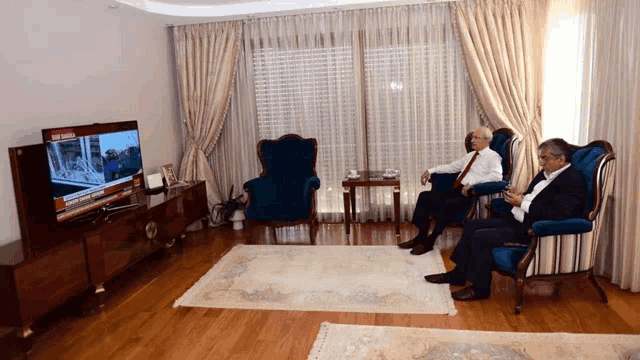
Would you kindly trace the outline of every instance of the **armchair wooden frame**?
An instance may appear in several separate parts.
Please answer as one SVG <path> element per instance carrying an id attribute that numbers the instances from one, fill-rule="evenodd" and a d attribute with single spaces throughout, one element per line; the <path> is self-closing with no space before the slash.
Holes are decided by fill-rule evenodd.
<path id="1" fill-rule="evenodd" d="M 317 218 L 316 199 L 316 190 L 312 188 L 311 201 L 311 210 L 309 215 L 307 218 L 294 221 L 264 220 L 246 219 L 252 230 L 256 226 L 270 227 L 273 238 L 277 241 L 276 229 L 278 228 L 294 226 L 305 224 L 309 224 L 309 236 L 311 244 L 315 244 L 315 239 L 320 226 Z M 257 151 L 262 169 L 259 177 L 268 176 L 263 155 L 261 151 L 262 145 L 266 143 L 273 143 L 278 142 L 284 139 L 293 138 L 303 141 L 312 141 L 314 150 L 313 154 L 312 167 L 313 175 L 317 176 L 316 166 L 318 145 L 316 138 L 304 138 L 296 134 L 289 133 L 282 136 L 275 140 L 267 139 L 260 140 L 257 145 Z M 245 187 L 245 192 L 249 192 L 248 191 Z"/>
<path id="2" fill-rule="evenodd" d="M 597 218 L 606 200 L 605 193 L 607 185 L 612 186 L 615 169 L 615 154 L 611 145 L 605 141 L 594 141 L 585 146 L 579 146 L 571 145 L 573 151 L 594 146 L 605 148 L 605 154 L 600 156 L 598 163 L 594 170 L 594 181 L 593 202 L 591 207 L 586 214 L 586 219 L 595 223 L 592 231 L 582 234 L 575 234 L 582 243 L 582 235 L 593 233 L 590 249 L 590 256 L 584 270 L 572 272 L 561 272 L 550 274 L 536 274 L 527 276 L 531 271 L 532 261 L 536 260 L 540 263 L 541 244 L 555 241 L 555 249 L 552 261 L 554 269 L 564 263 L 561 243 L 563 235 L 538 237 L 533 229 L 529 229 L 528 234 L 531 238 L 530 246 L 506 243 L 504 247 L 521 247 L 527 249 L 517 266 L 517 270 L 515 274 L 499 269 L 495 269 L 500 273 L 514 279 L 516 285 L 515 298 L 515 313 L 520 315 L 524 294 L 524 286 L 526 281 L 546 281 L 554 283 L 553 295 L 558 296 L 562 281 L 573 278 L 588 279 L 596 289 L 603 303 L 608 303 L 608 298 L 604 289 L 598 282 L 594 273 L 595 256 L 599 239 L 595 237 L 602 219 Z M 576 240 L 574 260 L 578 269 L 585 267 L 580 263 L 582 259 L 578 242 Z"/>

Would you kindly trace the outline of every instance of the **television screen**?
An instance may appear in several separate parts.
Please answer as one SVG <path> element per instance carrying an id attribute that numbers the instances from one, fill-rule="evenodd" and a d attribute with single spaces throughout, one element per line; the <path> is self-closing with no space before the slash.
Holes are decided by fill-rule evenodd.
<path id="1" fill-rule="evenodd" d="M 52 195 L 54 199 L 57 222 L 66 221 L 93 210 L 116 202 L 144 189 L 142 160 L 140 148 L 139 135 L 136 121 L 46 129 L 42 130 L 46 149 Z"/>

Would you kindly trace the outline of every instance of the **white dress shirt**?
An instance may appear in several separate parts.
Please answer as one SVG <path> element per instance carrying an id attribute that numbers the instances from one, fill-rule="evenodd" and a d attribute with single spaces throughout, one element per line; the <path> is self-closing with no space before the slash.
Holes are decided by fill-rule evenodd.
<path id="1" fill-rule="evenodd" d="M 549 174 L 544 171 L 544 175 L 546 179 L 541 181 L 537 184 L 533 188 L 532 192 L 524 196 L 522 204 L 518 207 L 514 206 L 511 211 L 515 218 L 521 223 L 523 222 L 525 214 L 529 212 L 529 208 L 533 199 L 545 188 L 560 174 L 572 164 L 569 163 L 562 168 L 555 171 Z"/>
<path id="2" fill-rule="evenodd" d="M 479 183 L 499 181 L 503 179 L 502 174 L 501 156 L 499 154 L 488 147 L 480 151 L 478 156 L 468 172 L 462 181 L 462 185 L 474 185 Z M 449 164 L 437 166 L 428 170 L 430 174 L 441 173 L 451 173 L 462 172 L 475 154 L 475 151 L 471 151 L 460 159 Z"/>

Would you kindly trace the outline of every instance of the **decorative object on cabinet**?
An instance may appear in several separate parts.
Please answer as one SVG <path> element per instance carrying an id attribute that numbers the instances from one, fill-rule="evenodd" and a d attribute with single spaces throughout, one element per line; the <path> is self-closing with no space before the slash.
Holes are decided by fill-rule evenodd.
<path id="1" fill-rule="evenodd" d="M 165 180 L 167 187 L 174 185 L 178 183 L 178 178 L 176 174 L 174 169 L 173 164 L 166 164 L 168 165 L 163 165 L 161 168 L 163 176 Z"/>

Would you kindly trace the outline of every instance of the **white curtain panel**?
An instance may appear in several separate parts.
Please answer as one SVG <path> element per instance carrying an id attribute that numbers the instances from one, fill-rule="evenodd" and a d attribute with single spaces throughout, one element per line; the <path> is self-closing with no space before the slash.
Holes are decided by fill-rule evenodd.
<path id="1" fill-rule="evenodd" d="M 585 75 L 582 105 L 583 126 L 588 127 L 588 140 L 604 139 L 612 143 L 617 159 L 614 194 L 609 201 L 612 210 L 608 217 L 609 221 L 601 233 L 596 272 L 610 277 L 612 282 L 632 291 L 640 291 L 640 202 L 637 197 L 640 192 L 640 139 L 638 135 L 640 131 L 640 41 L 640 3 L 636 0 L 586 0 L 585 12 L 587 24 L 585 54 Z"/>
<path id="2" fill-rule="evenodd" d="M 360 12 L 364 30 L 364 69 L 366 104 L 367 163 L 370 169 L 377 170 L 391 168 L 401 170 L 401 217 L 411 220 L 416 200 L 420 192 L 426 190 L 418 180 L 425 169 L 453 161 L 465 154 L 464 137 L 478 121 L 478 114 L 472 106 L 471 90 L 465 82 L 463 61 L 453 28 L 448 3 L 366 9 Z M 366 210 L 358 213 L 358 221 L 392 219 L 393 205 L 392 192 L 385 188 L 373 188 L 369 191 L 358 194 L 356 200 L 359 209 Z"/>
<path id="3" fill-rule="evenodd" d="M 252 20 L 245 22 L 245 47 L 247 59 L 253 66 L 258 138 L 276 138 L 287 133 L 316 138 L 319 143 L 317 169 L 322 185 L 317 194 L 318 216 L 321 221 L 334 222 L 344 221 L 342 188 L 341 183 L 348 169 L 380 170 L 392 167 L 401 171 L 401 220 L 410 220 L 418 193 L 426 189 L 419 184 L 419 176 L 428 167 L 452 161 L 464 154 L 464 138 L 479 122 L 470 90 L 464 79 L 464 69 L 453 31 L 448 4 L 438 3 Z M 392 189 L 379 188 L 366 191 L 358 189 L 357 200 L 357 221 L 393 219 Z"/>
<path id="4" fill-rule="evenodd" d="M 356 137 L 356 127 L 360 120 L 359 101 L 354 71 L 354 53 L 358 48 L 357 18 L 355 12 L 340 12 L 308 15 L 277 17 L 245 22 L 245 40 L 248 58 L 253 64 L 258 131 L 258 139 L 275 139 L 287 133 L 295 133 L 307 138 L 316 138 L 318 142 L 318 153 L 316 169 L 322 185 L 316 195 L 319 220 L 334 222 L 343 220 L 342 189 L 340 183 L 347 169 L 362 168 L 364 162 L 356 160 L 356 149 L 363 147 L 362 139 Z"/>

